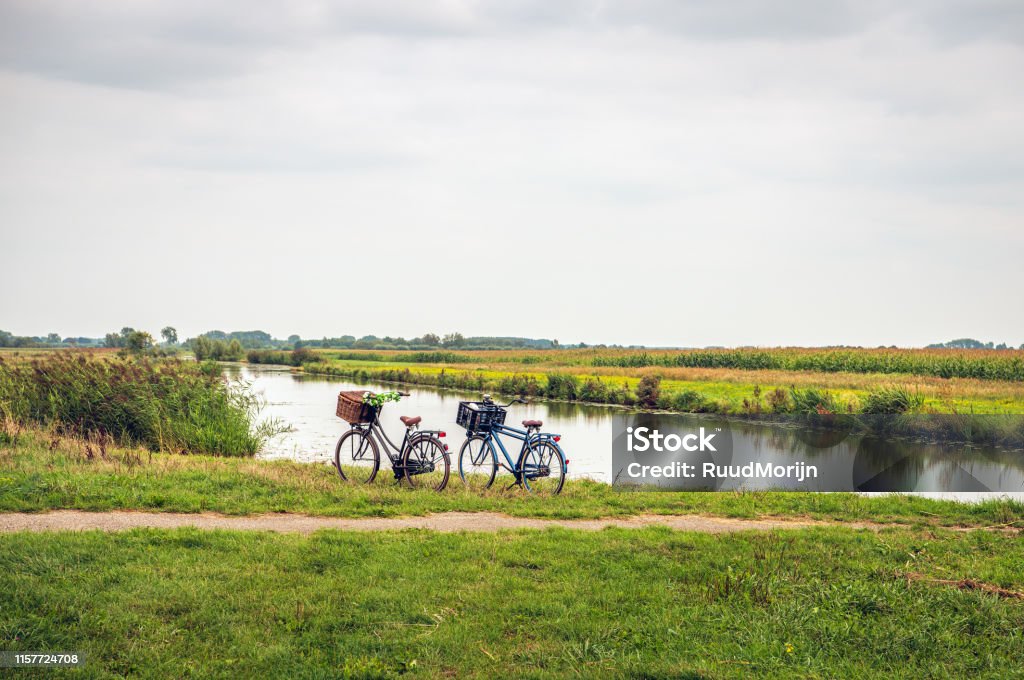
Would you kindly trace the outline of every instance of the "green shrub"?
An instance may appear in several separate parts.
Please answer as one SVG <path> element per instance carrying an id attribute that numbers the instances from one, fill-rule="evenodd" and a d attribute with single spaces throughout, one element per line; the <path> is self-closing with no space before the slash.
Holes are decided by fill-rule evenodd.
<path id="1" fill-rule="evenodd" d="M 840 411 L 838 404 L 832 394 L 827 391 L 814 388 L 803 390 L 792 388 L 790 392 L 794 413 L 809 415 L 833 414 Z"/>
<path id="2" fill-rule="evenodd" d="M 98 359 L 86 354 L 61 352 L 25 363 L 5 363 L 0 358 L 0 411 L 17 422 L 50 425 L 63 433 L 85 436 L 110 436 L 122 443 L 144 445 L 151 449 L 229 455 L 252 455 L 279 429 L 275 421 L 255 426 L 261 403 L 244 385 L 226 383 L 216 363 L 199 364 L 171 359 Z"/>
<path id="3" fill-rule="evenodd" d="M 649 374 L 643 376 L 636 387 L 637 404 L 644 408 L 655 408 L 658 404 L 660 393 L 660 386 L 661 380 L 660 376 Z"/>
<path id="4" fill-rule="evenodd" d="M 544 391 L 544 396 L 549 398 L 571 400 L 577 400 L 579 395 L 579 380 L 575 375 L 556 373 L 547 374 L 547 380 Z"/>
<path id="5" fill-rule="evenodd" d="M 608 390 L 606 385 L 601 381 L 597 379 L 587 379 L 580 388 L 579 399 L 582 401 L 597 403 L 605 403 L 608 398 Z"/>
<path id="6" fill-rule="evenodd" d="M 914 411 L 922 407 L 924 403 L 924 398 L 920 393 L 911 391 L 903 386 L 892 386 L 873 390 L 863 399 L 860 405 L 860 412 L 867 414 L 900 414 Z"/>

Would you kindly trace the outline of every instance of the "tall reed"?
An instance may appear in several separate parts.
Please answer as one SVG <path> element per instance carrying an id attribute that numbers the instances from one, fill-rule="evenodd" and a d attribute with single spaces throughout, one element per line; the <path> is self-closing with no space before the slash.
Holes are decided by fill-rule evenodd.
<path id="1" fill-rule="evenodd" d="M 271 421 L 257 424 L 261 401 L 245 384 L 226 382 L 216 364 L 199 364 L 172 359 L 100 359 L 84 353 L 58 352 L 25 362 L 6 363 L 0 358 L 0 418 L 9 418 L 17 422 L 48 425 L 68 434 L 110 436 L 123 443 L 143 445 L 153 450 L 205 453 L 233 456 L 252 455 L 259 450 L 268 438 L 280 430 L 278 423 Z"/>

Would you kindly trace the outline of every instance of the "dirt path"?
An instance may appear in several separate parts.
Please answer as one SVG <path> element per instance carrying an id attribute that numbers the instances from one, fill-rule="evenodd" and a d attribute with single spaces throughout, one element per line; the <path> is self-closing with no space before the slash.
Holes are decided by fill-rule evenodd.
<path id="1" fill-rule="evenodd" d="M 492 532 L 511 529 L 561 527 L 592 531 L 610 527 L 639 528 L 649 526 L 664 526 L 675 530 L 715 533 L 838 525 L 834 523 L 809 520 L 768 519 L 738 519 L 690 515 L 683 516 L 645 515 L 623 518 L 570 520 L 525 518 L 493 513 L 473 513 L 451 512 L 418 517 L 374 518 L 339 518 L 284 514 L 274 514 L 240 517 L 210 513 L 192 514 L 122 511 L 97 512 L 63 510 L 44 513 L 0 513 L 0 532 L 33 531 L 88 530 L 120 531 L 140 527 L 164 528 L 193 527 L 208 529 L 250 530 L 308 534 L 321 529 L 339 529 L 357 531 L 378 531 L 412 529 L 425 529 L 443 532 L 473 531 Z M 849 522 L 840 525 L 853 528 L 876 528 L 883 525 Z"/>

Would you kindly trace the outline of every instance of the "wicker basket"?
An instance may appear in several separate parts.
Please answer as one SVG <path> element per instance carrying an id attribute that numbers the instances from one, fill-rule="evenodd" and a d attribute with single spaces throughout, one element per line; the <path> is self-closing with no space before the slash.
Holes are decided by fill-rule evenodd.
<path id="1" fill-rule="evenodd" d="M 376 414 L 376 408 L 363 402 L 364 395 L 369 394 L 373 397 L 373 393 L 369 393 L 364 391 L 341 391 L 338 396 L 336 415 L 350 423 L 363 423 L 372 422 Z"/>

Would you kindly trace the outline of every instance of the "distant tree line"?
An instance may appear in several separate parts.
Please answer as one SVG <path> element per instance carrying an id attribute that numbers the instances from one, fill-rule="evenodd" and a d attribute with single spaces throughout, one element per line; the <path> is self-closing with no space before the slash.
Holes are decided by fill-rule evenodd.
<path id="1" fill-rule="evenodd" d="M 264 331 L 237 331 L 228 333 L 214 329 L 184 343 L 194 351 L 199 337 L 215 342 L 231 343 L 237 341 L 243 350 L 262 349 L 293 349 L 312 348 L 335 349 L 396 349 L 429 350 L 440 348 L 451 349 L 512 349 L 516 348 L 545 349 L 574 348 L 587 347 L 583 344 L 562 345 L 556 340 L 515 337 L 466 337 L 457 331 L 442 335 L 427 333 L 422 336 L 409 339 L 399 337 L 368 335 L 360 337 L 346 335 L 316 339 L 305 339 L 294 333 L 284 340 L 274 338 Z"/>
<path id="2" fill-rule="evenodd" d="M 929 349 L 939 349 L 943 348 L 954 349 L 985 349 L 1006 350 L 1013 349 L 1013 347 L 1004 343 L 995 344 L 991 341 L 984 343 L 972 338 L 962 338 L 943 343 L 930 344 L 926 347 Z M 1024 343 L 1019 347 L 1024 350 Z"/>
<path id="3" fill-rule="evenodd" d="M 584 343 L 562 344 L 556 339 L 540 339 L 511 336 L 478 336 L 466 337 L 457 331 L 441 335 L 430 333 L 409 339 L 401 337 L 366 335 L 359 337 L 348 335 L 312 339 L 293 334 L 282 340 L 262 330 L 224 332 L 220 330 L 213 330 L 184 341 L 181 345 L 195 353 L 201 359 L 241 360 L 248 350 L 292 350 L 305 348 L 386 350 L 391 349 L 425 350 L 450 349 L 473 350 L 498 349 L 575 349 L 589 347 Z M 0 329 L 0 347 L 8 348 L 35 347 L 107 347 L 136 351 L 148 351 L 157 346 L 153 337 L 147 332 L 125 327 L 102 338 L 76 337 L 62 337 L 55 332 L 44 336 L 18 336 Z M 962 338 L 943 343 L 927 345 L 928 349 L 981 349 L 1010 350 L 1012 346 L 1005 343 L 982 342 L 972 338 Z M 179 346 L 179 337 L 175 327 L 167 326 L 160 331 L 163 349 L 167 351 Z M 623 346 L 598 344 L 595 348 L 620 348 Z M 630 345 L 627 349 L 646 349 L 639 345 Z M 1018 348 L 1024 350 L 1024 343 Z"/>
<path id="4" fill-rule="evenodd" d="M 17 336 L 7 331 L 0 330 L 0 347 L 10 348 L 31 347 L 70 347 L 74 346 L 95 347 L 102 346 L 102 340 L 97 338 L 77 337 L 68 337 L 62 338 L 58 333 L 50 333 L 45 336 Z"/>

